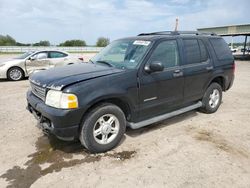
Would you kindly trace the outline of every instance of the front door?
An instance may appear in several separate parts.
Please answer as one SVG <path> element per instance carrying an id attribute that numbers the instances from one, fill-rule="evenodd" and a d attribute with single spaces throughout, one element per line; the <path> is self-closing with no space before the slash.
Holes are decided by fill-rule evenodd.
<path id="1" fill-rule="evenodd" d="M 146 64 L 146 66 L 153 62 L 161 62 L 164 66 L 164 70 L 160 72 L 147 73 L 144 71 L 141 72 L 139 76 L 139 81 L 140 85 L 139 92 L 140 114 L 139 121 L 153 117 L 157 115 L 163 114 L 173 110 L 177 108 L 182 104 L 184 83 L 183 74 L 182 70 L 180 66 L 180 60 L 178 46 L 176 40 L 163 40 L 154 45 L 155 47 Z"/>
<path id="2" fill-rule="evenodd" d="M 37 53 L 32 56 L 27 60 L 26 60 L 25 64 L 26 66 L 26 70 L 28 74 L 29 75 L 36 71 L 43 70 L 45 70 L 49 68 L 50 66 L 48 57 L 48 53 L 46 52 L 39 52 Z"/>

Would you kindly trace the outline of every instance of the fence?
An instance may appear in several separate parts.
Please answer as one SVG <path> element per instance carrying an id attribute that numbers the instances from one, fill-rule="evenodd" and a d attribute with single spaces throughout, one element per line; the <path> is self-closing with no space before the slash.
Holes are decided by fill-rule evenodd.
<path id="1" fill-rule="evenodd" d="M 69 52 L 81 53 L 82 52 L 90 52 L 88 53 L 94 52 L 98 52 L 102 49 L 104 48 L 100 47 L 59 47 L 55 46 L 47 47 L 43 47 L 25 46 L 0 46 L 0 52 L 9 53 L 20 53 L 30 51 L 48 50 L 57 50 Z"/>

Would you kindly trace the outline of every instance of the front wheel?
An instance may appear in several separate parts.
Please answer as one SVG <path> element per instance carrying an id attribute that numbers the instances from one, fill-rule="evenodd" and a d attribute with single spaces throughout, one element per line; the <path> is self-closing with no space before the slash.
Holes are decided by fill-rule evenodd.
<path id="1" fill-rule="evenodd" d="M 111 104 L 102 104 L 90 111 L 87 116 L 84 120 L 81 130 L 80 137 L 80 141 L 90 152 L 95 153 L 105 152 L 113 148 L 118 145 L 122 138 L 124 134 L 126 127 L 126 121 L 125 116 L 122 110 L 118 106 Z"/>
<path id="2" fill-rule="evenodd" d="M 203 105 L 200 110 L 205 113 L 212 113 L 216 112 L 220 105 L 222 100 L 222 90 L 221 86 L 217 83 L 212 83 L 207 89 L 203 97 L 202 101 Z"/>
<path id="3" fill-rule="evenodd" d="M 14 81 L 18 81 L 23 79 L 24 77 L 24 73 L 22 69 L 18 67 L 13 67 L 9 69 L 7 73 L 7 76 L 8 80 Z"/>

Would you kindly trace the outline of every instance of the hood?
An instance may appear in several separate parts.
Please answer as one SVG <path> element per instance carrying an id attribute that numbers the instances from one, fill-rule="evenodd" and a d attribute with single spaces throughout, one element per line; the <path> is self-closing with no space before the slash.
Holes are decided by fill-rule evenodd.
<path id="1" fill-rule="evenodd" d="M 66 86 L 83 81 L 91 79 L 108 75 L 118 73 L 124 71 L 124 70 L 111 67 L 93 64 L 87 63 L 80 63 L 82 64 L 77 64 L 67 65 L 62 67 L 58 67 L 43 71 L 38 72 L 31 75 L 30 77 L 30 81 L 35 84 L 40 86 L 45 87 L 56 90 L 61 90 Z"/>
<path id="2" fill-rule="evenodd" d="M 0 64 L 15 64 L 19 63 L 23 61 L 23 59 L 1 59 L 0 62 Z"/>

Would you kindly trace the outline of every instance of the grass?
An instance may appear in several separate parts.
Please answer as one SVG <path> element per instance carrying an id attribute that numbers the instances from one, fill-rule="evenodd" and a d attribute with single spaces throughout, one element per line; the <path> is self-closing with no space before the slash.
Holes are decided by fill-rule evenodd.
<path id="1" fill-rule="evenodd" d="M 4 55 L 13 54 L 24 54 L 21 52 L 0 52 L 0 55 Z"/>

